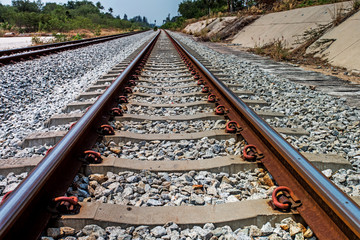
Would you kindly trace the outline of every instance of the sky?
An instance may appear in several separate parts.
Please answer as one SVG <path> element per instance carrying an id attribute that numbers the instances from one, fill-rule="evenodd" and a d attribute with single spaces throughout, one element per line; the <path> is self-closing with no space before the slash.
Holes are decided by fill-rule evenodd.
<path id="1" fill-rule="evenodd" d="M 148 18 L 149 23 L 154 23 L 154 20 L 156 20 L 157 25 L 161 25 L 163 21 L 168 15 L 170 12 L 171 17 L 178 15 L 177 11 L 179 3 L 183 0 L 102 0 L 101 3 L 105 8 L 104 10 L 108 10 L 110 7 L 113 8 L 113 16 L 120 15 L 122 19 L 125 13 L 126 13 L 129 18 L 131 18 L 138 15 L 145 16 Z M 43 3 L 50 2 L 63 3 L 67 3 L 69 0 L 42 0 Z M 7 5 L 7 4 L 11 4 L 11 0 L 0 0 L 0 3 Z M 90 0 L 95 3 L 100 0 Z"/>

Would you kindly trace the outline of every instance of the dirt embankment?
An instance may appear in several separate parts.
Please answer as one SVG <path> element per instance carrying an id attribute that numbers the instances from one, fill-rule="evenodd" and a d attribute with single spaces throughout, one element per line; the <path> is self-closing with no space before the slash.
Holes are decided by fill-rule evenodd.
<path id="1" fill-rule="evenodd" d="M 297 9 L 286 11 L 266 14 L 259 16 L 227 17 L 209 19 L 190 24 L 183 30 L 184 33 L 191 34 L 203 41 L 224 42 L 230 43 L 237 47 L 246 49 L 255 48 L 262 48 L 278 42 L 278 48 L 286 49 L 289 53 L 302 47 L 301 55 L 309 54 L 330 64 L 344 69 L 342 70 L 345 75 L 349 74 L 360 75 L 360 12 L 356 12 L 352 1 L 338 3 Z"/>

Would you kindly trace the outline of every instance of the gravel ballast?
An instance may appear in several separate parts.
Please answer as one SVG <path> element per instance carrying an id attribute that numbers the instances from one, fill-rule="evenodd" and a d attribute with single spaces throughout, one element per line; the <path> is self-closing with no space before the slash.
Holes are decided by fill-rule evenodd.
<path id="1" fill-rule="evenodd" d="M 149 97 L 137 96 L 133 95 L 129 97 L 129 101 L 130 100 L 134 102 L 141 103 L 164 104 L 181 104 L 194 102 L 207 101 L 207 97 L 198 97 L 194 96 L 182 97 L 171 96 L 155 97 Z"/>
<path id="2" fill-rule="evenodd" d="M 156 33 L 150 32 L 143 33 L 103 43 L 47 56 L 34 60 L 22 62 L 11 65 L 0 67 L 0 94 L 1 98 L 0 109 L 0 133 L 1 131 L 0 156 L 1 159 L 12 157 L 23 157 L 17 153 L 20 148 L 18 144 L 26 135 L 44 128 L 43 123 L 52 115 L 56 113 L 61 113 L 65 105 L 73 101 L 80 92 L 84 92 L 87 88 L 101 76 L 123 60 L 144 43 Z"/>
<path id="3" fill-rule="evenodd" d="M 254 63 L 237 57 L 232 55 L 226 55 L 218 53 L 201 44 L 195 42 L 191 39 L 181 34 L 175 33 L 171 34 L 194 50 L 210 62 L 219 69 L 223 69 L 229 77 L 228 83 L 242 84 L 242 87 L 247 90 L 254 91 L 257 96 L 270 103 L 268 110 L 285 113 L 286 117 L 266 121 L 274 127 L 283 127 L 294 128 L 301 127 L 310 132 L 310 136 L 294 137 L 284 136 L 293 146 L 303 152 L 319 153 L 324 154 L 339 154 L 345 157 L 353 165 L 353 170 L 340 170 L 327 176 L 345 192 L 352 196 L 359 196 L 360 174 L 360 110 L 346 105 L 346 98 L 337 98 L 321 92 L 312 90 L 302 85 L 291 82 L 274 74 L 266 72 Z M 261 108 L 261 110 L 266 110 L 266 108 Z M 329 169 L 325 173 L 329 174 Z"/>
<path id="4" fill-rule="evenodd" d="M 17 175 L 12 172 L 11 172 L 6 176 L 0 175 L 0 202 L 1 202 L 4 195 L 12 191 L 19 185 L 21 181 L 27 177 L 28 173 L 25 172 Z"/>
<path id="5" fill-rule="evenodd" d="M 254 199 L 265 199 L 270 198 L 275 186 L 270 177 L 264 169 L 259 168 L 254 171 L 248 171 L 230 175 L 226 173 L 213 173 L 205 171 L 191 171 L 187 173 L 153 173 L 145 170 L 138 173 L 127 171 L 116 174 L 109 171 L 106 175 L 100 174 L 94 174 L 87 176 L 78 175 L 75 179 L 72 187 L 68 189 L 68 196 L 77 196 L 80 201 L 93 202 L 99 201 L 105 203 L 146 207 L 151 206 L 212 205 Z"/>
<path id="6" fill-rule="evenodd" d="M 163 116 L 167 116 L 188 115 L 193 115 L 201 113 L 209 113 L 214 112 L 214 111 L 213 107 L 198 106 L 182 107 L 165 107 L 159 108 L 143 106 L 137 106 L 129 104 L 127 106 L 127 113 L 139 115 L 148 115 Z"/>
<path id="7" fill-rule="evenodd" d="M 139 92 L 148 94 L 165 95 L 179 94 L 192 93 L 197 93 L 201 92 L 201 88 L 199 87 L 191 87 L 173 88 L 152 88 L 140 87 L 136 87 L 132 90 L 135 92 Z"/>
<path id="8" fill-rule="evenodd" d="M 130 121 L 117 121 L 112 125 L 117 129 L 123 131 L 127 131 L 135 133 L 144 134 L 160 134 L 183 133 L 188 133 L 201 132 L 210 130 L 221 129 L 225 129 L 226 120 L 208 120 L 186 121 L 169 121 L 171 120 L 163 121 L 151 121 L 147 120 L 142 122 Z"/>
<path id="9" fill-rule="evenodd" d="M 242 150 L 245 145 L 244 141 L 236 142 L 234 138 L 231 138 L 227 140 L 219 140 L 205 137 L 199 140 L 164 141 L 154 140 L 156 141 L 146 141 L 134 142 L 130 141 L 126 142 L 121 141 L 118 144 L 113 141 L 97 143 L 93 150 L 99 152 L 106 157 L 118 157 L 122 158 L 143 160 L 156 161 L 192 160 L 196 160 L 212 158 L 219 156 L 236 155 L 240 155 Z"/>
<path id="10" fill-rule="evenodd" d="M 192 239 L 245 240 L 259 239 L 263 240 L 267 239 L 272 240 L 290 240 L 297 239 L 315 240 L 317 239 L 310 228 L 304 226 L 300 223 L 296 222 L 291 218 L 286 218 L 279 223 L 275 223 L 274 228 L 269 221 L 260 228 L 254 225 L 253 225 L 233 230 L 229 226 L 217 227 L 211 223 L 207 223 L 202 226 L 195 226 L 191 228 L 181 228 L 175 223 L 170 222 L 162 226 L 132 226 L 127 228 L 123 228 L 114 226 L 108 227 L 104 229 L 96 225 L 87 225 L 82 230 L 77 232 L 73 229 L 69 227 L 53 228 L 48 228 L 46 238 L 45 236 L 40 239 L 44 240 L 63 239 L 69 240 L 98 239 L 120 240 L 141 239 L 155 240 L 158 239 L 185 240 Z"/>
<path id="11" fill-rule="evenodd" d="M 195 82 L 194 79 L 188 78 L 186 78 L 188 81 L 179 82 L 179 80 L 184 80 L 184 78 L 176 78 L 177 80 L 175 81 L 168 78 L 149 77 L 149 78 L 146 79 L 150 81 L 148 82 L 140 80 L 138 83 L 139 83 L 139 85 L 154 87 L 178 87 L 196 83 Z"/>

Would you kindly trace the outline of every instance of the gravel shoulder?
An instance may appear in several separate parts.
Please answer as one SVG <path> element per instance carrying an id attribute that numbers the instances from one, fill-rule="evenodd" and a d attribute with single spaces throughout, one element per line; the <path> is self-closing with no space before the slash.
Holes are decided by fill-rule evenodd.
<path id="1" fill-rule="evenodd" d="M 1 37 L 0 40 L 0 50 L 5 50 L 9 49 L 18 48 L 28 47 L 32 45 L 32 37 Z M 41 40 L 45 42 L 49 41 L 54 38 L 52 37 L 40 37 Z"/>
<path id="2" fill-rule="evenodd" d="M 29 157 L 35 154 L 43 154 L 47 148 L 25 150 L 21 152 L 19 144 L 25 136 L 35 131 L 40 131 L 44 129 L 44 122 L 51 116 L 56 113 L 61 113 L 66 105 L 75 100 L 79 93 L 83 92 L 94 82 L 114 66 L 123 60 L 152 36 L 156 33 L 153 32 L 147 32 L 119 39 L 103 43 L 47 56 L 32 60 L 11 65 L 7 65 L 0 68 L 0 140 L 0 158 L 3 159 L 11 157 Z"/>

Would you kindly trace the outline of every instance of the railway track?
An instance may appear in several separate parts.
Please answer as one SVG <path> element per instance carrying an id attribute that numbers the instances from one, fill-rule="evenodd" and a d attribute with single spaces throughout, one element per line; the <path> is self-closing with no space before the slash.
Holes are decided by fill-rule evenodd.
<path id="1" fill-rule="evenodd" d="M 77 48 L 112 40 L 129 36 L 140 33 L 145 31 L 139 31 L 133 32 L 126 33 L 100 37 L 71 41 L 49 44 L 14 49 L 4 50 L 0 50 L 0 66 L 26 60 L 29 60 L 54 53 L 58 53 L 59 52 Z"/>
<path id="2" fill-rule="evenodd" d="M 319 239 L 359 239 L 359 207 L 324 176 L 303 156 L 287 143 L 278 132 L 289 135 L 307 134 L 302 129 L 273 129 L 260 118 L 282 117 L 276 113 L 251 110 L 250 105 L 257 109 L 268 103 L 253 96 L 252 92 L 243 90 L 239 84 L 230 80 L 219 81 L 218 78 L 225 78 L 227 74 L 212 68 L 211 63 L 195 57 L 180 43 L 162 32 L 136 54 L 117 66 L 79 97 L 78 101 L 65 107 L 66 114 L 53 116 L 48 122 L 49 126 L 62 125 L 64 130 L 73 121 L 70 131 L 34 134 L 23 141 L 23 147 L 45 144 L 56 145 L 43 159 L 25 159 L 21 165 L 37 166 L 15 191 L 10 194 L 0 209 L 0 234 L 2 239 L 15 239 L 25 236 L 36 239 L 50 221 L 48 234 L 62 236 L 54 226 L 65 226 L 78 231 L 88 224 L 87 230 L 95 234 L 95 224 L 104 228 L 109 226 L 134 227 L 146 225 L 152 228 L 136 228 L 138 233 L 145 229 L 155 237 L 170 235 L 162 229 L 199 226 L 210 223 L 220 226 L 243 227 L 251 224 L 268 226 L 268 222 L 274 223 L 292 217 L 309 226 Z M 207 224 L 199 235 L 206 239 L 216 236 L 214 226 Z M 304 235 L 311 237 L 311 230 L 305 228 L 291 235 L 299 238 Z M 74 199 L 68 198 L 53 200 L 65 193 L 67 197 L 76 195 L 82 208 L 77 212 L 79 206 Z M 62 211 L 76 213 L 54 218 Z M 268 204 L 270 195 L 274 195 L 273 200 L 274 210 Z M 121 234 L 135 236 L 133 230 Z M 316 165 L 322 165 L 309 157 Z M 14 168 L 18 162 L 8 166 Z M 72 229 L 68 235 L 75 235 Z"/>

